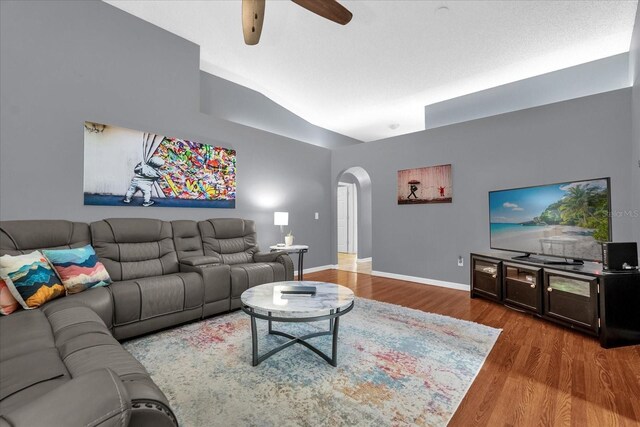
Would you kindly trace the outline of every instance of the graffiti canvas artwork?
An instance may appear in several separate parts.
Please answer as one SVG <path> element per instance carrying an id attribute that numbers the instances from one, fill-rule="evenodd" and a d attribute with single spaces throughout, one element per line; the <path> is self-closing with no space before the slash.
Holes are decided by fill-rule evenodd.
<path id="1" fill-rule="evenodd" d="M 236 197 L 236 154 L 234 150 L 187 140 L 85 121 L 84 136 L 84 205 L 138 206 L 234 208 Z"/>
<path id="2" fill-rule="evenodd" d="M 398 171 L 397 182 L 397 204 L 403 204 L 447 203 L 452 203 L 451 164 L 402 170 Z"/>

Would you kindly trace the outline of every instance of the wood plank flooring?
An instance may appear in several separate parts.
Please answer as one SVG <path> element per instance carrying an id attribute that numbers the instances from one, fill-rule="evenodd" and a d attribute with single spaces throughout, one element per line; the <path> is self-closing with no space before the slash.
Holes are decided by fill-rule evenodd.
<path id="1" fill-rule="evenodd" d="M 367 274 L 371 274 L 372 270 L 372 261 L 357 262 L 357 254 L 351 253 L 344 253 L 338 252 L 338 262 L 337 269 L 340 270 L 348 271 Z"/>
<path id="2" fill-rule="evenodd" d="M 304 279 L 337 283 L 351 288 L 357 296 L 382 301 L 471 321 L 502 329 L 501 335 L 476 379 L 450 422 L 449 426 L 640 426 L 640 345 L 606 350 L 600 347 L 597 339 L 481 299 L 471 299 L 468 292 L 448 289 L 338 270 L 327 270 L 306 275 Z"/>

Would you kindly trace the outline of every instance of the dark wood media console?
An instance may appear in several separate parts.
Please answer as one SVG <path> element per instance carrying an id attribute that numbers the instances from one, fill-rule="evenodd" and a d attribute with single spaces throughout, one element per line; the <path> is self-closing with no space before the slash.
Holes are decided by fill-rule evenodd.
<path id="1" fill-rule="evenodd" d="M 629 345 L 640 344 L 640 271 L 635 271 L 609 273 L 603 271 L 601 264 L 586 262 L 582 265 L 552 265 L 522 260 L 513 260 L 510 254 L 494 253 L 481 254 L 471 253 L 471 298 L 482 297 L 536 316 L 598 337 L 602 347 L 607 348 Z"/>

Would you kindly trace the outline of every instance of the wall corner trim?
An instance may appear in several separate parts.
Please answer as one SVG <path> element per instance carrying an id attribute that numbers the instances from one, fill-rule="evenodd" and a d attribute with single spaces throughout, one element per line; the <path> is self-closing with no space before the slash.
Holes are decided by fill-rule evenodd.
<path id="1" fill-rule="evenodd" d="M 377 271 L 372 271 L 372 275 L 382 277 L 413 282 L 421 284 L 436 286 L 459 290 L 469 291 L 470 289 L 469 285 L 432 279 L 425 278 L 413 276 L 410 276 L 392 273 Z"/>

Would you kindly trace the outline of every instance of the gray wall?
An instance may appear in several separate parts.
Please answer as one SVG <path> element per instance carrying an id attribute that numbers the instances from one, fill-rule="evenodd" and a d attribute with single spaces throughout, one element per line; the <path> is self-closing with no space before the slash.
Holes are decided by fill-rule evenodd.
<path id="1" fill-rule="evenodd" d="M 291 112 L 260 93 L 213 75 L 201 71 L 201 111 L 206 114 L 291 138 L 327 148 L 334 148 L 352 145 L 363 142 L 314 125 Z"/>
<path id="2" fill-rule="evenodd" d="M 492 190 L 566 181 L 610 176 L 612 180 L 612 202 L 614 211 L 632 209 L 631 193 L 633 189 L 629 159 L 631 155 L 631 88 L 615 91 L 439 128 L 356 146 L 332 150 L 333 192 L 339 175 L 350 166 L 361 166 L 369 173 L 372 182 L 373 222 L 373 270 L 465 284 L 469 283 L 468 263 L 470 251 L 485 251 L 489 249 L 488 191 Z M 430 205 L 396 205 L 397 170 L 402 169 L 452 163 L 453 203 Z M 616 241 L 628 240 L 632 233 L 632 217 L 613 218 L 613 236 Z M 458 254 L 465 258 L 465 266 L 461 269 L 455 264 Z M 335 237 L 332 246 L 335 260 Z"/>
<path id="3" fill-rule="evenodd" d="M 214 217 L 242 217 L 256 220 L 262 248 L 279 240 L 279 228 L 273 225 L 273 211 L 285 210 L 290 212 L 290 226 L 298 243 L 311 245 L 311 250 L 305 260 L 305 268 L 330 264 L 330 150 L 219 119 L 200 113 L 200 75 L 198 46 L 102 2 L 66 1 L 17 2 L 1 1 L 0 9 L 0 220 L 57 218 L 87 221 L 110 217 L 148 217 L 164 219 L 204 219 Z M 219 209 L 116 207 L 83 206 L 83 123 L 86 119 L 93 121 L 221 145 L 238 150 L 238 185 L 236 210 Z M 319 220 L 314 220 L 314 212 L 319 212 Z"/>
<path id="4" fill-rule="evenodd" d="M 635 24 L 632 38 L 630 54 L 630 75 L 633 80 L 632 97 L 632 106 L 633 128 L 632 138 L 633 142 L 633 154 L 630 158 L 632 171 L 634 210 L 632 214 L 634 221 L 634 231 L 635 241 L 640 244 L 640 7 L 636 14 Z"/>
<path id="5" fill-rule="evenodd" d="M 617 55 L 514 82 L 425 106 L 425 128 L 430 129 L 438 127 L 554 103 L 567 100 L 629 87 L 629 53 L 625 52 Z"/>

